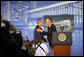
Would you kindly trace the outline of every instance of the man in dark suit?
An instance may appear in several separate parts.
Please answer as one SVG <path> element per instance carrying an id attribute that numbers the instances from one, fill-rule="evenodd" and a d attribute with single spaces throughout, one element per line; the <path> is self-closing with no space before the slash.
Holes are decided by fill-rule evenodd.
<path id="1" fill-rule="evenodd" d="M 41 29 L 42 30 L 41 26 L 43 25 L 43 20 L 42 19 L 38 19 L 37 22 L 37 26 L 35 27 L 34 34 L 34 44 L 35 42 L 36 44 L 35 39 L 39 37 L 44 41 L 46 41 L 46 40 L 41 33 L 42 32 L 38 32 L 37 29 Z"/>
<path id="2" fill-rule="evenodd" d="M 42 33 L 42 35 L 47 35 L 48 36 L 47 41 L 49 41 L 50 51 L 50 55 L 53 56 L 54 56 L 54 52 L 52 42 L 52 36 L 53 32 L 56 32 L 57 31 L 55 25 L 54 26 L 52 18 L 48 18 L 46 19 L 46 23 L 48 26 L 48 32 L 44 32 L 43 30 L 43 33 L 41 29 L 37 29 L 37 31 Z"/>

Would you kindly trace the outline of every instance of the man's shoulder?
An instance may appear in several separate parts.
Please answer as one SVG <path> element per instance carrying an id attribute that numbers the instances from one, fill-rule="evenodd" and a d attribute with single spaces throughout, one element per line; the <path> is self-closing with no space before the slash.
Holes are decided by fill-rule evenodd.
<path id="1" fill-rule="evenodd" d="M 55 26 L 53 23 L 52 26 Z"/>
<path id="2" fill-rule="evenodd" d="M 52 27 L 56 27 L 53 23 L 51 26 Z"/>
<path id="3" fill-rule="evenodd" d="M 42 29 L 38 24 L 35 28 L 35 30 L 39 28 Z"/>
<path id="4" fill-rule="evenodd" d="M 37 25 L 36 25 L 34 29 L 35 30 L 40 27 Z"/>
<path id="5" fill-rule="evenodd" d="M 38 25 L 34 28 L 40 28 L 40 26 Z"/>

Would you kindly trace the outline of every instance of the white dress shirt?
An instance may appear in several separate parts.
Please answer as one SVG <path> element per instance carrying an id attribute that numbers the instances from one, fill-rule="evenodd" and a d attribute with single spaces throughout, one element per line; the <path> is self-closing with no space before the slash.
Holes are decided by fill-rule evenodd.
<path id="1" fill-rule="evenodd" d="M 49 25 L 49 29 L 51 27 L 52 23 Z"/>
<path id="2" fill-rule="evenodd" d="M 37 49 L 35 53 L 35 56 L 46 56 L 48 54 L 49 50 L 46 44 L 42 43 L 39 45 L 46 51 L 44 52 L 39 46 Z M 37 44 L 36 47 L 38 46 Z"/>

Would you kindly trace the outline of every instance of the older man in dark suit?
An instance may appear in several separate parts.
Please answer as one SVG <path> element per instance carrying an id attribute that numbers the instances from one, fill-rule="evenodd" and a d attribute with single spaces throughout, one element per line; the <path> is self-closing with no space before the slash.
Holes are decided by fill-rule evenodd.
<path id="1" fill-rule="evenodd" d="M 41 33 L 42 32 L 38 32 L 37 29 L 41 29 L 42 30 L 41 26 L 43 25 L 43 20 L 42 19 L 38 19 L 37 22 L 37 26 L 35 27 L 34 34 L 34 41 L 35 43 L 35 39 L 39 37 L 45 42 L 46 40 Z"/>
<path id="2" fill-rule="evenodd" d="M 41 29 L 37 29 L 38 32 L 41 32 L 42 35 L 47 35 L 48 36 L 47 41 L 48 42 L 49 40 L 50 51 L 50 55 L 53 56 L 54 56 L 54 51 L 52 43 L 52 36 L 53 32 L 56 32 L 57 31 L 55 25 L 54 26 L 52 18 L 48 18 L 46 19 L 46 23 L 48 26 L 48 32 L 44 32 L 43 30 L 43 33 Z"/>

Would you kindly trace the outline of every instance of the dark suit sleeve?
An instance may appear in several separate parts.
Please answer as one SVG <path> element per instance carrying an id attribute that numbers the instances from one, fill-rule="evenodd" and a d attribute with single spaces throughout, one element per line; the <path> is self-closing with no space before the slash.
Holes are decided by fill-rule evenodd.
<path id="1" fill-rule="evenodd" d="M 35 39 L 38 37 L 42 38 L 41 37 L 40 32 L 37 31 L 37 29 L 41 27 L 37 26 L 36 25 L 34 32 L 34 41 L 35 43 Z"/>
<path id="2" fill-rule="evenodd" d="M 41 33 L 37 31 L 36 32 L 39 37 L 41 37 Z M 37 27 L 36 31 L 38 29 Z"/>
<path id="3" fill-rule="evenodd" d="M 44 32 L 43 30 L 42 34 L 45 35 L 52 35 L 52 33 L 57 31 L 55 26 L 53 24 L 50 29 L 49 27 L 49 31 L 48 32 Z"/>
<path id="4" fill-rule="evenodd" d="M 43 40 L 46 42 L 46 40 L 41 33 L 42 32 L 37 32 L 38 36 Z"/>
<path id="5" fill-rule="evenodd" d="M 35 29 L 35 36 L 38 37 L 39 37 L 46 42 L 46 40 L 41 33 L 42 32 L 38 32 L 37 30 L 38 28 L 43 29 L 41 27 L 37 26 Z"/>

